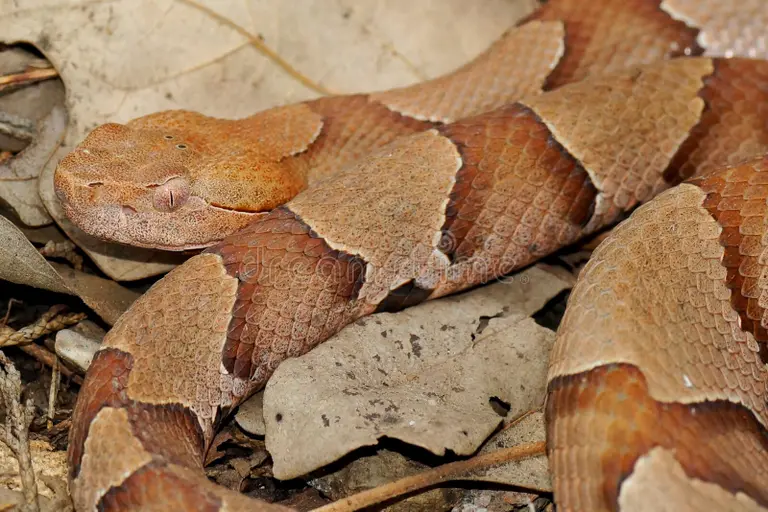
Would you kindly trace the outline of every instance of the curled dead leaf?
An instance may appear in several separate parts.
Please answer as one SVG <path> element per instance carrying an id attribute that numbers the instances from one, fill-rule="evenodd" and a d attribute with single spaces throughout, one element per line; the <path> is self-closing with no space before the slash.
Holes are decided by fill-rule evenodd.
<path id="1" fill-rule="evenodd" d="M 106 322 L 112 325 L 139 295 L 137 292 L 127 289 L 112 281 L 72 269 L 67 266 L 47 261 L 27 239 L 21 231 L 10 221 L 0 215 L 0 239 L 4 240 L 0 247 L 0 279 L 60 293 L 78 296 Z"/>
<path id="2" fill-rule="evenodd" d="M 52 222 L 39 197 L 37 187 L 37 179 L 44 166 L 63 139 L 67 123 L 66 112 L 63 105 L 64 97 L 64 87 L 60 80 L 55 79 L 32 84 L 26 83 L 24 87 L 12 84 L 4 86 L 0 102 L 0 149 L 18 153 L 13 157 L 0 163 L 0 198 L 26 226 L 41 226 Z M 41 59 L 29 52 L 19 48 L 10 48 L 0 52 L 0 75 L 7 77 L 25 75 L 25 69 L 34 72 Z"/>
<path id="3" fill-rule="evenodd" d="M 66 111 L 63 106 L 57 105 L 52 108 L 50 112 L 39 124 L 36 137 L 27 147 L 14 157 L 0 165 L 0 196 L 11 208 L 24 224 L 31 226 L 38 226 L 49 224 L 52 220 L 41 201 L 38 191 L 38 176 L 63 139 L 67 123 Z"/>

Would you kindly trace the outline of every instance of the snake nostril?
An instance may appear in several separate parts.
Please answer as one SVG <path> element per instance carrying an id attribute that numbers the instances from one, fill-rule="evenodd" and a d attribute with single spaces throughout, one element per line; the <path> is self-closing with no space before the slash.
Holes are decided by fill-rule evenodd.
<path id="1" fill-rule="evenodd" d="M 103 184 L 105 183 L 101 182 L 96 181 L 98 182 L 93 182 L 87 183 L 87 185 L 86 186 L 90 188 L 95 188 L 105 185 Z"/>

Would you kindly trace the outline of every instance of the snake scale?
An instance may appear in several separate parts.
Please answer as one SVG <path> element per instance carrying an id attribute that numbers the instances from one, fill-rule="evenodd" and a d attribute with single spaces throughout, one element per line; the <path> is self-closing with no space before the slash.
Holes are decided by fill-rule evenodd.
<path id="1" fill-rule="evenodd" d="M 111 329 L 89 370 L 74 413 L 69 454 L 71 485 L 77 510 L 284 510 L 217 486 L 205 478 L 201 466 L 219 423 L 248 396 L 262 387 L 281 361 L 305 353 L 363 315 L 392 311 L 479 285 L 532 263 L 607 226 L 620 223 L 594 253 L 571 294 L 550 363 L 547 406 L 547 444 L 558 508 L 566 510 L 768 510 L 768 345 L 768 91 L 767 6 L 764 1 L 670 0 L 549 0 L 470 63 L 448 75 L 409 87 L 375 93 L 328 97 L 279 107 L 239 120 L 214 119 L 190 111 L 170 111 L 96 128 L 56 169 L 56 188 L 69 217 L 86 232 L 114 242 L 172 250 L 207 248 L 159 280 Z"/>

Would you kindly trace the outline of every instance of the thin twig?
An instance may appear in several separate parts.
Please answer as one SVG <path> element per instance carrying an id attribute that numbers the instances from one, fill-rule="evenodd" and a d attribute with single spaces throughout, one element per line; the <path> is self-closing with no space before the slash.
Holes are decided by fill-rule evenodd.
<path id="1" fill-rule="evenodd" d="M 1 323 L 0 321 L 0 326 L 6 326 L 9 320 L 12 307 L 15 304 L 22 304 L 22 301 L 19 300 L 14 298 L 10 298 L 8 302 L 6 313 L 3 319 Z"/>
<path id="2" fill-rule="evenodd" d="M 19 472 L 25 504 L 20 509 L 25 512 L 34 512 L 39 511 L 39 503 L 34 471 L 32 464 L 28 435 L 28 429 L 34 417 L 34 406 L 31 398 L 22 406 L 21 401 L 21 381 L 19 372 L 1 351 L 0 354 L 0 395 L 6 406 L 6 425 L 0 431 L 3 441 L 11 451 L 18 462 Z"/>
<path id="3" fill-rule="evenodd" d="M 31 84 L 37 82 L 58 77 L 58 72 L 52 67 L 45 68 L 30 68 L 22 72 L 0 76 L 0 92 L 7 87 Z"/>
<path id="4" fill-rule="evenodd" d="M 20 345 L 17 347 L 24 352 L 47 366 L 52 367 L 57 356 L 42 346 L 33 343 Z M 77 374 L 64 365 L 60 365 L 59 367 L 61 374 L 70 379 L 79 385 L 83 385 L 83 379 Z"/>
<path id="5" fill-rule="evenodd" d="M 63 313 L 67 306 L 59 305 L 53 306 L 45 313 L 36 322 L 17 331 L 4 325 L 0 326 L 0 347 L 29 343 L 40 337 L 76 324 L 88 316 L 83 313 Z"/>
<path id="6" fill-rule="evenodd" d="M 39 249 L 39 253 L 45 257 L 57 257 L 65 259 L 77 270 L 82 270 L 84 261 L 82 256 L 76 252 L 76 246 L 73 242 L 66 240 L 60 242 L 56 242 L 49 240 L 45 245 L 45 246 Z"/>
<path id="7" fill-rule="evenodd" d="M 61 375 L 59 358 L 54 354 L 54 363 L 52 367 L 52 374 L 49 395 L 47 419 L 47 427 L 48 429 L 52 428 L 55 414 L 55 406 L 59 388 Z"/>
<path id="8" fill-rule="evenodd" d="M 392 482 L 342 499 L 316 509 L 314 512 L 353 512 L 400 496 L 445 482 L 459 479 L 474 471 L 496 465 L 540 455 L 545 454 L 545 442 L 541 441 L 498 450 L 485 454 L 479 455 L 469 459 L 446 464 L 433 469 Z"/>

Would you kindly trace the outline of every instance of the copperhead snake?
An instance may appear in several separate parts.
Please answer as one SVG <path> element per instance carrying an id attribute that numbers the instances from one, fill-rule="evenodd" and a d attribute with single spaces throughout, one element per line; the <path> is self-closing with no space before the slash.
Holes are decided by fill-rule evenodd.
<path id="1" fill-rule="evenodd" d="M 285 510 L 254 501 L 208 482 L 200 468 L 221 419 L 266 382 L 281 360 L 303 354 L 361 316 L 395 310 L 470 288 L 529 264 L 604 227 L 623 221 L 594 253 L 572 293 L 551 360 L 547 405 L 548 445 L 557 505 L 562 510 L 768 510 L 768 371 L 765 261 L 768 182 L 768 67 L 765 30 L 768 8 L 762 0 L 739 2 L 736 9 L 716 0 L 550 0 L 471 63 L 444 77 L 395 91 L 324 98 L 277 108 L 235 122 L 184 111 L 164 112 L 95 129 L 56 169 L 56 188 L 69 217 L 86 232 L 111 241 L 173 250 L 209 247 L 161 279 L 116 322 L 89 370 L 74 413 L 69 454 L 72 493 L 78 510 Z"/>

